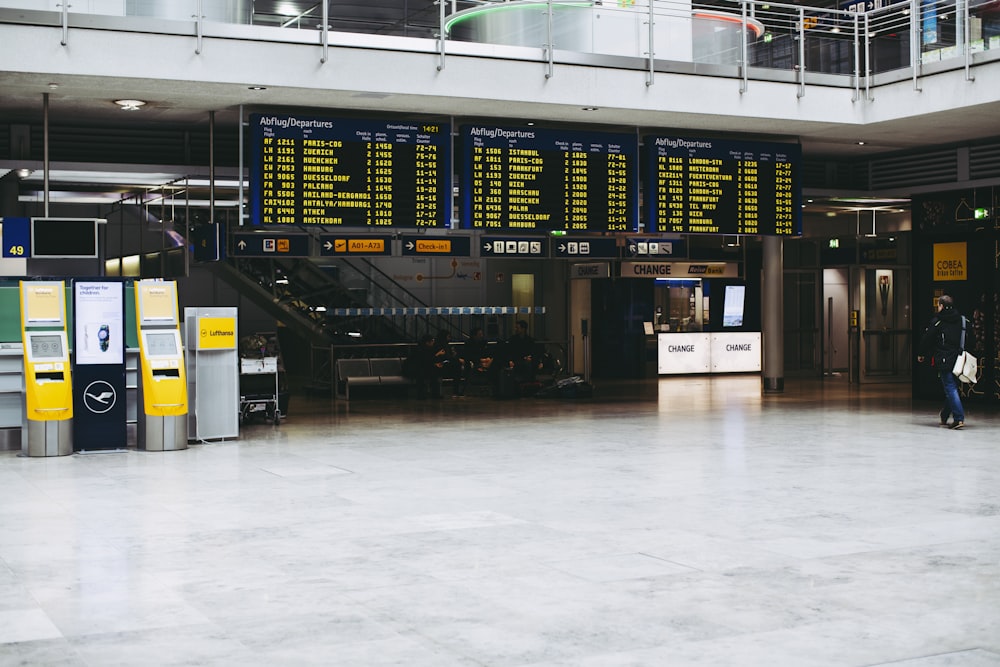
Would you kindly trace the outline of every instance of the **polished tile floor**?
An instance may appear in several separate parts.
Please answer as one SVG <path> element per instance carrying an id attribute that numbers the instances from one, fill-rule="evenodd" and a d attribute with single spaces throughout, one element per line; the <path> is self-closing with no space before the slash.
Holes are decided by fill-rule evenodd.
<path id="1" fill-rule="evenodd" d="M 595 400 L 520 399 L 360 400 L 346 404 L 293 395 L 290 414 L 282 426 L 248 425 L 239 440 L 162 453 L 134 451 L 33 460 L 0 451 L 0 665 L 134 665 L 664 666 L 826 666 L 982 667 L 1000 662 L 1000 416 L 971 407 L 965 432 L 937 428 L 937 405 L 909 399 L 909 385 L 848 386 L 843 379 L 788 381 L 784 395 L 761 397 L 759 378 L 742 376 L 599 384 Z"/>

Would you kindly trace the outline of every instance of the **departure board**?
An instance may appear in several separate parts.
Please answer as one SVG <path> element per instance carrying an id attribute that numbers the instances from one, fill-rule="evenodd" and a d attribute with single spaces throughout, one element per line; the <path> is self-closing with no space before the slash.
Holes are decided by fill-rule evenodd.
<path id="1" fill-rule="evenodd" d="M 251 118 L 251 151 L 250 214 L 252 224 L 269 225 L 293 224 L 354 227 L 448 227 L 450 220 L 450 125 L 437 123 L 300 117 L 285 115 L 253 114 Z"/>
<path id="2" fill-rule="evenodd" d="M 463 227 L 488 230 L 541 231 L 563 230 L 576 232 L 636 231 L 638 224 L 638 141 L 634 135 L 550 130 L 531 128 L 509 128 L 479 125 L 462 127 L 462 160 Z"/>
<path id="3" fill-rule="evenodd" d="M 731 235 L 801 235 L 801 184 L 800 179 L 801 149 L 797 144 L 728 141 L 657 136 L 644 139 L 648 171 L 644 185 L 648 230 L 652 232 L 685 233 L 709 233 Z"/>

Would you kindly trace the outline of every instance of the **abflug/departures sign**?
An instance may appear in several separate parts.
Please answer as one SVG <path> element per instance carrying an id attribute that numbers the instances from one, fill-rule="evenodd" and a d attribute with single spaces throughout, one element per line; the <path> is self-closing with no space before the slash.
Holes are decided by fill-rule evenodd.
<path id="1" fill-rule="evenodd" d="M 493 231 L 541 231 L 564 230 L 572 232 L 634 231 L 638 226 L 637 182 L 638 141 L 636 137 L 625 134 L 597 133 L 487 126 L 462 126 L 462 159 L 463 227 Z"/>
<path id="2" fill-rule="evenodd" d="M 801 148 L 796 144 L 730 141 L 659 136 L 645 137 L 646 175 L 644 186 L 648 228 L 654 232 L 738 235 L 801 235 L 801 182 L 800 178 Z"/>
<path id="3" fill-rule="evenodd" d="M 445 227 L 450 216 L 450 125 L 437 123 L 301 117 L 285 115 L 253 114 L 251 118 L 251 159 L 250 210 L 252 224 L 269 225 L 298 224 L 355 227 Z"/>

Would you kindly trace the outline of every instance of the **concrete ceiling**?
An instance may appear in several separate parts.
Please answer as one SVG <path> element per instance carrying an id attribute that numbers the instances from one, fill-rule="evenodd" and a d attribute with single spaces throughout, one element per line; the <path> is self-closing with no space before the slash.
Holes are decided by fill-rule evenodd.
<path id="1" fill-rule="evenodd" d="M 712 115 L 636 109 L 616 112 L 612 117 L 583 113 L 579 107 L 516 101 L 499 107 L 494 100 L 426 94 L 418 97 L 404 93 L 306 89 L 272 84 L 256 92 L 241 83 L 215 83 L 62 73 L 57 75 L 6 68 L 0 61 L 0 122 L 37 124 L 42 117 L 43 95 L 48 94 L 50 125 L 151 128 L 158 124 L 207 128 L 211 111 L 218 126 L 238 124 L 241 105 L 276 108 L 405 111 L 412 117 L 414 108 L 426 114 L 505 119 L 516 122 L 534 118 L 554 122 L 597 124 L 606 130 L 618 126 L 626 130 L 668 127 L 681 130 L 790 137 L 801 142 L 805 157 L 839 159 L 865 158 L 935 145 L 957 144 L 1000 135 L 1000 94 L 982 104 L 951 104 L 946 99 L 937 111 L 870 121 L 855 131 L 846 131 L 843 124 L 728 114 Z M 433 0 L 368 0 L 355 2 L 330 2 L 331 28 L 341 31 L 399 36 L 430 37 L 436 30 L 438 8 Z M 245 5 L 252 9 L 254 25 L 293 25 L 301 30 L 314 30 L 320 21 L 321 5 L 312 1 L 256 0 Z M 1000 88 L 1000 62 L 978 69 L 979 85 Z M 121 98 L 139 98 L 149 102 L 140 111 L 124 112 L 109 101 Z M 58 188 L 58 178 L 53 177 L 52 188 Z"/>

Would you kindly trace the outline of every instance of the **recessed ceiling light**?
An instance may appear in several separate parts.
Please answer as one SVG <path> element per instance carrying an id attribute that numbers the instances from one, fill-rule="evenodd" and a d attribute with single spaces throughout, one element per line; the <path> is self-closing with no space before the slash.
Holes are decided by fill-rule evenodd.
<path id="1" fill-rule="evenodd" d="M 597 111 L 598 109 L 598 107 L 583 107 L 582 110 L 587 111 Z"/>
<path id="2" fill-rule="evenodd" d="M 866 144 L 866 142 L 864 141 L 859 141 L 858 140 L 857 145 L 862 146 Z"/>
<path id="3" fill-rule="evenodd" d="M 114 103 L 120 106 L 123 111 L 132 111 L 139 110 L 141 106 L 147 105 L 145 101 L 133 99 L 123 99 L 119 100 L 115 100 Z"/>
<path id="4" fill-rule="evenodd" d="M 268 88 L 261 86 L 249 86 L 248 89 L 254 91 L 260 91 L 265 90 Z"/>

